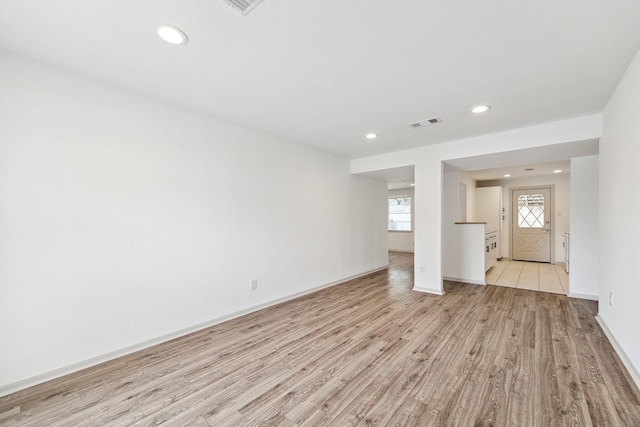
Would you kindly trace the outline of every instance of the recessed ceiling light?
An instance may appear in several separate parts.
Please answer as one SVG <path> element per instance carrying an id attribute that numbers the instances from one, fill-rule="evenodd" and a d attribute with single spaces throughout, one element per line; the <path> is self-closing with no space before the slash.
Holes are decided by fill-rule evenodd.
<path id="1" fill-rule="evenodd" d="M 511 177 L 511 174 L 504 174 L 503 176 L 506 178 Z"/>
<path id="2" fill-rule="evenodd" d="M 553 171 L 554 174 L 559 173 L 563 172 L 562 171 L 561 169 L 557 169 Z"/>
<path id="3" fill-rule="evenodd" d="M 492 107 L 489 105 L 481 105 L 474 107 L 471 111 L 476 114 L 483 113 L 489 110 Z"/>
<path id="4" fill-rule="evenodd" d="M 162 24 L 158 26 L 157 32 L 158 36 L 168 43 L 176 45 L 186 45 L 188 42 L 188 38 L 186 34 L 181 30 L 173 26 L 166 24 Z"/>
<path id="5" fill-rule="evenodd" d="M 411 183 L 410 186 L 415 186 L 415 183 Z"/>
<path id="6" fill-rule="evenodd" d="M 368 133 L 366 136 L 367 139 L 373 139 L 377 138 L 378 135 L 374 133 Z"/>

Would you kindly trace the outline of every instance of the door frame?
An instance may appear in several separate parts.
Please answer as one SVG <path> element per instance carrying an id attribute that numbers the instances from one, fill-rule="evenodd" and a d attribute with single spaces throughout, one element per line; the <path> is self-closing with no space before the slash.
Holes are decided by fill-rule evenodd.
<path id="1" fill-rule="evenodd" d="M 555 184 L 541 184 L 543 185 L 511 187 L 508 187 L 509 195 L 509 258 L 513 260 L 513 236 L 514 220 L 512 212 L 513 212 L 513 192 L 521 190 L 530 190 L 544 188 L 548 188 L 550 191 L 550 199 L 549 203 L 550 213 L 549 217 L 550 219 L 550 264 L 555 264 L 555 217 L 556 213 L 555 208 Z"/>

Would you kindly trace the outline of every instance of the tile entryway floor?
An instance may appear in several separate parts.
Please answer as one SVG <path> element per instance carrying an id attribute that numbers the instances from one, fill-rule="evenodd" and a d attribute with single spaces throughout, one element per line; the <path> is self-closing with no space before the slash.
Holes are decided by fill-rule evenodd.
<path id="1" fill-rule="evenodd" d="M 486 284 L 545 292 L 568 295 L 569 290 L 569 282 L 568 275 L 561 264 L 556 264 L 516 261 L 511 261 L 506 259 L 502 259 L 496 263 L 494 267 L 487 272 L 486 279 Z"/>

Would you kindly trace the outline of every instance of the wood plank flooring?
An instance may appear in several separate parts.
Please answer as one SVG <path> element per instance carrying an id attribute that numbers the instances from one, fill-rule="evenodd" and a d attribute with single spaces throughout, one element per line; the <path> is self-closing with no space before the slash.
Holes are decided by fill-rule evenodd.
<path id="1" fill-rule="evenodd" d="M 271 307 L 134 354 L 0 398 L 0 425 L 19 426 L 254 426 L 570 426 L 640 426 L 640 393 L 595 321 L 598 303 L 520 289 L 447 282 L 444 297 L 412 292 L 413 255 L 392 253 L 390 269 Z"/>

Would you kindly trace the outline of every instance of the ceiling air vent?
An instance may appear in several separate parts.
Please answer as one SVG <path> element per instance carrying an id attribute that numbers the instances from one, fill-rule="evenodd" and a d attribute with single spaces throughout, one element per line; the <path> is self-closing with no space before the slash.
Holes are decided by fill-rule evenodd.
<path id="1" fill-rule="evenodd" d="M 246 15 L 254 9 L 262 0 L 222 0 L 243 15 Z"/>
<path id="2" fill-rule="evenodd" d="M 410 127 L 415 129 L 433 125 L 439 123 L 443 122 L 442 121 L 441 119 L 437 117 L 433 117 L 433 118 L 426 119 L 412 123 L 409 124 Z"/>

